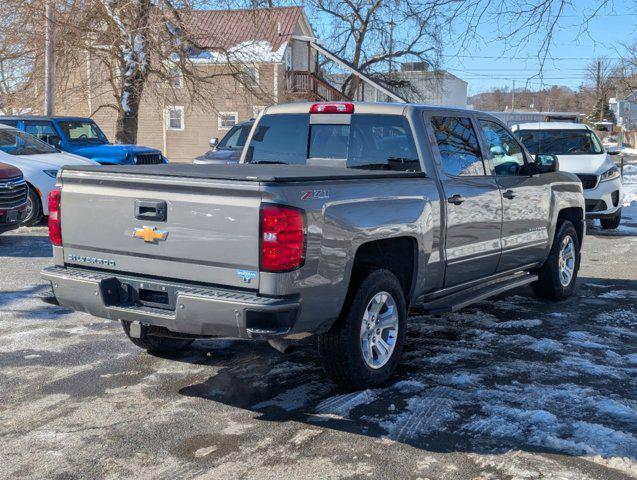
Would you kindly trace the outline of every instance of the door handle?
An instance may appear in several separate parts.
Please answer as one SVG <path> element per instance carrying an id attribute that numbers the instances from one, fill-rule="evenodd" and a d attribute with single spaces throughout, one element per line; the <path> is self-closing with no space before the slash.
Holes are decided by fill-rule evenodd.
<path id="1" fill-rule="evenodd" d="M 450 197 L 447 199 L 448 203 L 454 204 L 455 205 L 459 205 L 463 203 L 466 199 L 460 195 L 458 194 L 454 194 L 454 195 Z"/>
<path id="2" fill-rule="evenodd" d="M 166 221 L 167 205 L 165 201 L 140 200 L 135 200 L 135 218 L 141 220 Z"/>
<path id="3" fill-rule="evenodd" d="M 511 190 L 507 190 L 501 195 L 505 198 L 510 199 L 510 200 L 515 198 L 516 196 L 515 192 Z"/>

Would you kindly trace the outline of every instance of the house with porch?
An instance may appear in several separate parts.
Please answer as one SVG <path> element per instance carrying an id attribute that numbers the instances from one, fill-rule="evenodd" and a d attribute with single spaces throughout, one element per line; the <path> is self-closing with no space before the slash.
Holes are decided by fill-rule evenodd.
<path id="1" fill-rule="evenodd" d="M 199 68 L 217 71 L 235 60 L 233 66 L 246 70 L 240 80 L 235 76 L 220 77 L 205 102 L 191 96 L 181 85 L 183 80 L 177 71 L 172 83 L 170 95 L 152 96 L 144 91 L 139 112 L 138 144 L 160 149 L 172 162 L 189 162 L 209 149 L 208 142 L 213 137 L 220 138 L 237 123 L 253 118 L 265 107 L 273 104 L 296 101 L 342 101 L 348 99 L 322 73 L 319 61 L 320 55 L 338 64 L 341 69 L 357 76 L 368 89 L 378 89 L 387 98 L 400 101 L 399 97 L 356 70 L 324 48 L 317 39 L 302 7 L 277 7 L 277 8 L 234 10 L 197 10 L 190 12 L 187 23 L 190 33 L 196 40 L 199 48 L 190 59 Z M 86 92 L 81 101 L 68 90 L 60 93 L 55 114 L 65 115 L 92 116 L 110 138 L 114 138 L 116 119 L 112 109 L 103 107 L 113 102 L 112 94 L 102 85 L 107 80 L 96 81 L 94 72 L 78 85 Z M 87 69 L 98 69 L 87 58 Z"/>

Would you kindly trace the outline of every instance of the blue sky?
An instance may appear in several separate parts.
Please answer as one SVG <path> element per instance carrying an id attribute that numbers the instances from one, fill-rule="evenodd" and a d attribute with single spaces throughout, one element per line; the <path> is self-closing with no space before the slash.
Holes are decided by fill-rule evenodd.
<path id="1" fill-rule="evenodd" d="M 575 88 L 586 81 L 586 66 L 593 59 L 603 56 L 613 59 L 618 58 L 622 49 L 622 44 L 637 43 L 637 3 L 633 0 L 617 0 L 609 7 L 602 10 L 587 25 L 587 32 L 582 29 L 582 20 L 599 2 L 588 0 L 575 0 L 576 7 L 569 8 L 556 31 L 550 53 L 543 70 L 543 78 L 532 78 L 528 87 L 536 89 L 542 86 L 563 85 Z M 529 78 L 539 73 L 540 63 L 537 58 L 539 42 L 544 38 L 541 32 L 529 38 L 518 50 L 508 49 L 505 42 L 495 40 L 494 26 L 487 20 L 478 28 L 478 34 L 484 37 L 482 41 L 475 41 L 468 49 L 461 51 L 449 41 L 445 47 L 441 67 L 469 82 L 469 95 L 489 90 L 493 87 L 512 86 L 512 79 L 516 80 L 516 88 L 524 86 Z M 462 22 L 457 22 L 456 31 L 462 31 Z"/>

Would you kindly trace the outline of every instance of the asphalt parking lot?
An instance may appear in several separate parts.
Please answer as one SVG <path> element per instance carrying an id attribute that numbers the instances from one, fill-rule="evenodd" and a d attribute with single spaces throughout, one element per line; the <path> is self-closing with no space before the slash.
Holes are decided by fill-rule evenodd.
<path id="1" fill-rule="evenodd" d="M 623 479 L 637 476 L 637 197 L 626 211 L 621 229 L 610 233 L 592 227 L 586 240 L 576 296 L 560 303 L 542 303 L 525 288 L 442 318 L 415 316 L 409 330 L 407 350 L 397 376 L 384 388 L 349 393 L 323 379 L 314 347 L 310 342 L 286 357 L 261 343 L 226 340 L 197 341 L 188 353 L 172 357 L 154 357 L 132 346 L 118 324 L 42 303 L 35 296 L 44 289 L 38 271 L 50 262 L 50 249 L 45 228 L 24 229 L 0 237 L 0 478 L 339 478 L 504 479 Z"/>

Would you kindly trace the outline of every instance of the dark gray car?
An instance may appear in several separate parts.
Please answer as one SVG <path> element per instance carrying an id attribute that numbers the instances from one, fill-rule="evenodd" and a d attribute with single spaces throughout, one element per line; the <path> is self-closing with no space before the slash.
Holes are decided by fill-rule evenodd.
<path id="1" fill-rule="evenodd" d="M 122 322 L 125 332 L 136 345 L 153 352 L 186 349 L 195 338 L 226 337 L 266 340 L 283 352 L 291 342 L 316 334 L 325 370 L 333 380 L 353 388 L 366 388 L 386 381 L 395 370 L 403 351 L 408 310 L 414 306 L 432 314 L 445 314 L 521 285 L 531 284 L 539 298 L 560 299 L 573 293 L 585 232 L 583 186 L 575 175 L 557 170 L 557 159 L 550 155 L 532 157 L 499 120 L 482 112 L 401 104 L 355 103 L 319 104 L 297 103 L 267 108 L 251 131 L 239 164 L 232 165 L 65 168 L 59 177 L 60 194 L 52 199 L 53 221 L 49 221 L 55 266 L 43 271 L 61 305 Z"/>
<path id="2" fill-rule="evenodd" d="M 197 158 L 192 162 L 195 164 L 227 164 L 238 163 L 240 159 L 242 151 L 255 120 L 251 119 L 237 124 L 218 142 L 216 138 L 211 139 L 210 145 L 212 149 Z"/>

